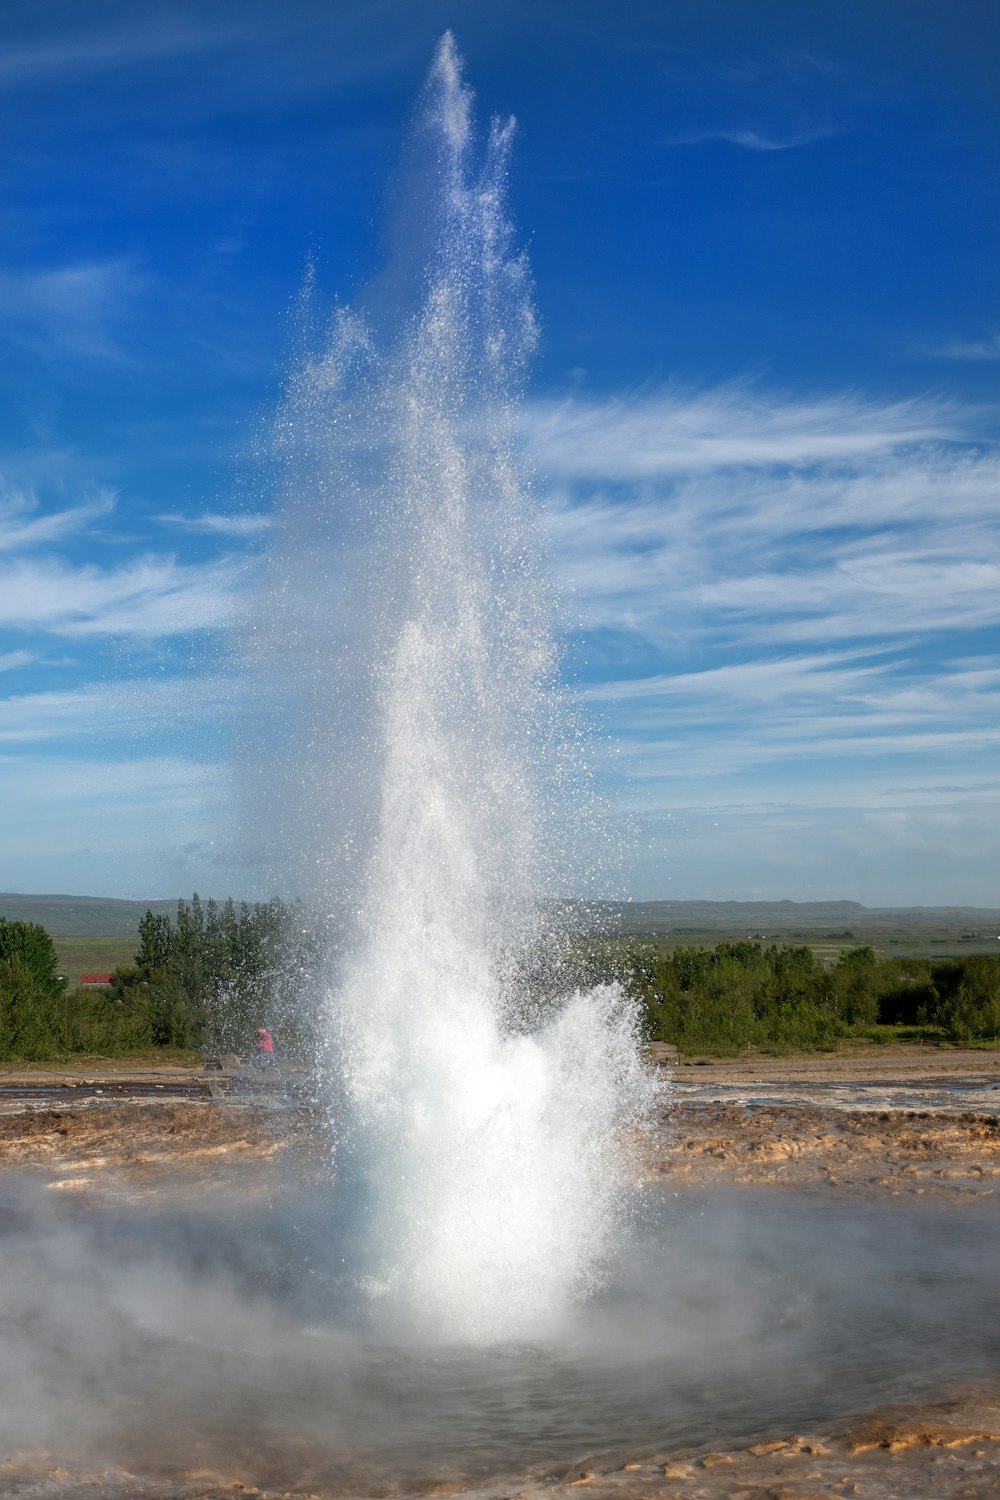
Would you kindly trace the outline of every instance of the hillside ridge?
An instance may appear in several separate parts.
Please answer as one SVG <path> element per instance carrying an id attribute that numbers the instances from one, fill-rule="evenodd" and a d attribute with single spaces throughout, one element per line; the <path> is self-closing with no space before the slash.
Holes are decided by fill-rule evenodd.
<path id="1" fill-rule="evenodd" d="M 731 932 L 745 928 L 749 935 L 766 935 L 834 927 L 873 930 L 883 926 L 948 924 L 992 928 L 1000 934 L 1000 908 L 957 906 L 868 907 L 854 900 L 796 901 L 786 899 L 777 901 L 714 901 L 708 900 L 602 901 L 585 903 L 597 928 L 629 933 Z M 177 897 L 145 900 L 54 894 L 0 893 L 0 917 L 37 922 L 57 937 L 134 935 L 146 910 L 172 915 L 176 913 Z"/>

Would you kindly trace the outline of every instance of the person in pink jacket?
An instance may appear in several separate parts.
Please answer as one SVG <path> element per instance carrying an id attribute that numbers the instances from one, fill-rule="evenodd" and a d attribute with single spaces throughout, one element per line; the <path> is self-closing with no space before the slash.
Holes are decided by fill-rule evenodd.
<path id="1" fill-rule="evenodd" d="M 275 1052 L 273 1039 L 269 1030 L 265 1028 L 259 1028 L 254 1047 L 254 1060 L 258 1065 L 271 1066 L 275 1061 Z"/>

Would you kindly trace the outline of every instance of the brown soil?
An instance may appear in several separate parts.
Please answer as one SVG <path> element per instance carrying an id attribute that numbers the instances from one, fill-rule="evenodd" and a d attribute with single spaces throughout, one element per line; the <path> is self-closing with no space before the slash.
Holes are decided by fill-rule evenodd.
<path id="1" fill-rule="evenodd" d="M 758 1058 L 705 1066 L 670 1066 L 661 1071 L 668 1085 L 667 1108 L 645 1152 L 649 1178 L 671 1185 L 786 1186 L 798 1190 L 927 1195 L 954 1201 L 998 1198 L 1000 1186 L 1000 1054 L 911 1048 L 795 1059 Z M 118 1073 L 91 1076 L 86 1087 L 62 1087 L 57 1102 L 25 1105 L 16 1092 L 23 1080 L 12 1076 L 0 1090 L 0 1167 L 34 1171 L 62 1190 L 139 1193 L 142 1197 L 177 1185 L 185 1190 L 269 1187 L 290 1147 L 300 1154 L 314 1132 L 306 1108 L 275 1108 L 276 1096 L 225 1095 L 232 1080 L 207 1083 L 204 1076 L 171 1069 L 132 1075 L 136 1090 L 152 1086 L 193 1090 L 187 1097 L 148 1096 L 128 1102 L 129 1076 Z M 903 1090 L 928 1107 L 909 1109 L 868 1106 Z M 96 1091 L 103 1087 L 127 1091 L 121 1102 L 109 1103 Z M 992 1108 L 962 1108 L 970 1100 Z M 314 1141 L 313 1156 L 322 1156 L 322 1144 Z M 789 1102 L 772 1097 L 785 1089 Z"/>
<path id="2" fill-rule="evenodd" d="M 912 1047 L 879 1048 L 798 1058 L 751 1057 L 704 1065 L 686 1064 L 663 1067 L 668 1104 L 647 1156 L 649 1175 L 665 1184 L 785 1186 L 799 1190 L 926 1195 L 953 1200 L 996 1199 L 1000 1192 L 1000 1052 Z"/>
<path id="3" fill-rule="evenodd" d="M 106 1196 L 153 1197 L 175 1190 L 186 1194 L 208 1191 L 266 1192 L 278 1178 L 280 1157 L 301 1134 L 301 1117 L 297 1111 L 275 1112 L 220 1103 L 183 1101 L 43 1108 L 0 1114 L 0 1167 L 43 1175 L 53 1189 Z"/>
<path id="4" fill-rule="evenodd" d="M 749 1109 L 727 1104 L 681 1104 L 671 1110 L 650 1152 L 649 1170 L 654 1179 L 677 1185 L 777 1185 L 796 1189 L 946 1196 L 950 1198 L 995 1198 L 1000 1190 L 1000 1117 L 967 1113 L 835 1111 L 818 1107 L 760 1106 Z"/>

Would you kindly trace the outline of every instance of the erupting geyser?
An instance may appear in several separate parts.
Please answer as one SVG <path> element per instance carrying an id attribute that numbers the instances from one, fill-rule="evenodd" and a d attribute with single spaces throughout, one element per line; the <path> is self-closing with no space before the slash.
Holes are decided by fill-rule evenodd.
<path id="1" fill-rule="evenodd" d="M 598 1283 L 626 1217 L 632 1178 L 628 1141 L 647 1106 L 650 1086 L 638 1057 L 634 1012 L 614 984 L 539 1000 L 524 981 L 543 930 L 543 899 L 557 887 L 573 760 L 557 683 L 551 594 L 540 559 L 535 507 L 517 448 L 517 396 L 535 336 L 525 259 L 513 250 L 503 191 L 511 125 L 494 122 L 484 148 L 477 140 L 452 38 L 446 35 L 435 59 L 420 111 L 397 235 L 399 267 L 301 357 L 278 423 L 285 484 L 267 593 L 252 633 L 253 655 L 277 696 L 274 722 L 297 726 L 294 753 L 273 752 L 288 768 L 281 829 L 293 829 L 291 882 L 336 909 L 345 932 L 323 1016 L 320 1067 L 331 1109 L 339 1195 L 349 1219 L 345 1248 L 359 1287 L 398 1323 L 448 1339 L 483 1341 L 545 1334 L 571 1303 Z"/>

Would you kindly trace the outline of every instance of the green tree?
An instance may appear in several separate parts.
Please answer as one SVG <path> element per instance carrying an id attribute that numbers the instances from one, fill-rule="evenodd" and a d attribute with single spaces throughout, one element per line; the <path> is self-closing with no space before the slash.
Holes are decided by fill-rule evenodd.
<path id="1" fill-rule="evenodd" d="M 52 939 L 44 927 L 34 923 L 0 918 L 0 961 L 16 959 L 25 965 L 40 993 L 55 1001 L 62 995 L 67 981 L 57 975 L 58 960 Z"/>
<path id="2" fill-rule="evenodd" d="M 954 1040 L 984 1040 L 1000 1036 L 1000 959 L 991 955 L 981 954 L 968 956 L 961 963 L 961 976 L 952 994 L 941 1008 L 941 1020 Z"/>
<path id="3" fill-rule="evenodd" d="M 152 973 L 159 973 L 166 970 L 169 965 L 173 940 L 173 932 L 170 917 L 165 914 L 155 914 L 148 909 L 139 923 L 139 948 L 135 956 L 135 967 L 148 977 Z"/>
<path id="4" fill-rule="evenodd" d="M 153 1036 L 149 1006 L 149 989 L 134 967 L 120 967 L 113 972 L 111 985 L 106 988 L 78 987 L 69 994 L 62 1043 L 66 1052 L 116 1056 L 144 1050 L 152 1045 Z"/>
<path id="5" fill-rule="evenodd" d="M 866 946 L 842 953 L 837 963 L 829 973 L 826 997 L 834 1016 L 848 1028 L 862 1028 L 876 1024 L 879 1016 L 880 979 L 878 958 L 873 948 Z"/>
<path id="6" fill-rule="evenodd" d="M 0 958 L 0 1055 L 7 1059 L 36 1060 L 51 1056 L 59 1050 L 59 1019 L 57 1015 L 55 997 L 46 991 L 27 961 L 20 953 L 12 952 Z"/>

